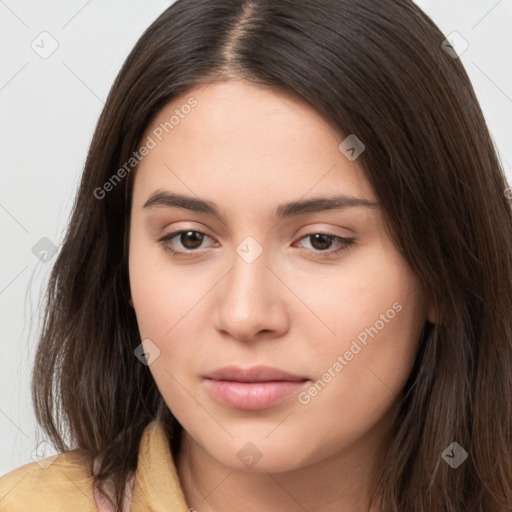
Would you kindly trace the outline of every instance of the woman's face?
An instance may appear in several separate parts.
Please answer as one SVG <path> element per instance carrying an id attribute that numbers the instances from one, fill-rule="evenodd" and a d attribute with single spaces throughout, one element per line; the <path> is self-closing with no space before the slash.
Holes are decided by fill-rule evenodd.
<path id="1" fill-rule="evenodd" d="M 150 370 L 168 406 L 184 428 L 189 440 L 215 461 L 231 468 L 278 472 L 304 467 L 338 453 L 358 449 L 360 458 L 370 454 L 389 431 L 392 412 L 412 367 L 427 312 L 415 275 L 391 242 L 375 195 L 364 176 L 350 143 L 337 133 L 306 104 L 285 93 L 234 80 L 195 89 L 175 99 L 158 114 L 144 135 L 145 155 L 136 172 L 130 226 L 129 268 L 132 299 Z M 348 196 L 352 203 L 340 199 L 338 207 L 327 207 L 318 199 Z M 260 366 L 275 369 L 251 374 L 241 371 Z M 228 366 L 242 369 L 231 373 L 220 370 Z"/>

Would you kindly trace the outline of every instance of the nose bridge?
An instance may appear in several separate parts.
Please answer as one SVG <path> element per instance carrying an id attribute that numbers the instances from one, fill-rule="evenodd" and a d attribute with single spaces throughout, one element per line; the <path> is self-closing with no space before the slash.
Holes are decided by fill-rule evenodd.
<path id="1" fill-rule="evenodd" d="M 218 303 L 217 327 L 230 333 L 237 338 L 249 339 L 262 330 L 275 330 L 283 327 L 286 321 L 284 308 L 281 302 L 282 298 L 276 286 L 276 278 L 269 268 L 272 264 L 268 253 L 254 237 L 246 237 L 236 248 L 231 271 L 226 275 Z"/>
<path id="2" fill-rule="evenodd" d="M 233 301 L 231 307 L 238 309 L 241 314 L 249 308 L 253 311 L 267 301 L 265 290 L 269 290 L 272 286 L 268 279 L 273 275 L 267 268 L 270 264 L 267 252 L 263 248 L 253 237 L 248 237 L 236 247 L 236 254 L 233 260 L 233 268 L 228 278 L 226 302 Z"/>

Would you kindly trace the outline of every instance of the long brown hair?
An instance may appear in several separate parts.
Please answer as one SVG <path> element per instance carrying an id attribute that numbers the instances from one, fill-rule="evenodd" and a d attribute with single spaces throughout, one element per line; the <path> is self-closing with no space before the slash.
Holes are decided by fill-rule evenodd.
<path id="1" fill-rule="evenodd" d="M 141 342 L 134 312 L 128 303 L 130 294 L 126 247 L 135 167 L 110 187 L 104 186 L 138 149 L 147 125 L 159 110 L 173 98 L 201 84 L 238 78 L 286 90 L 303 99 L 343 134 L 355 134 L 366 146 L 358 160 L 383 209 L 385 220 L 396 246 L 416 273 L 429 303 L 434 304 L 439 317 L 434 325 L 426 321 L 415 364 L 402 394 L 401 404 L 381 474 L 376 485 L 373 503 L 383 512 L 470 511 L 494 512 L 512 509 L 512 217 L 505 176 L 475 94 L 461 61 L 441 46 L 446 36 L 411 0 L 177 0 L 142 35 L 117 76 L 95 130 L 63 246 L 55 262 L 45 300 L 45 312 L 35 364 L 32 388 L 37 419 L 60 452 L 77 446 L 103 461 L 94 483 L 114 482 L 116 506 L 120 509 L 126 480 L 136 468 L 138 446 L 144 427 L 157 416 L 166 426 L 174 456 L 178 452 L 181 426 L 166 407 L 147 366 L 140 364 L 133 351 Z M 443 460 L 441 455 L 455 440 L 469 456 L 456 470 Z M 70 447 L 64 441 L 64 433 L 69 432 Z"/>

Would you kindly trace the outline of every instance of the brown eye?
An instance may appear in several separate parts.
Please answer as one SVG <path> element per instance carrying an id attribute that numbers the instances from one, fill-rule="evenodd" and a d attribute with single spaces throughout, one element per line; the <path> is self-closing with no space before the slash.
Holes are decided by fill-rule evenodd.
<path id="1" fill-rule="evenodd" d="M 308 235 L 311 242 L 311 246 L 315 249 L 322 251 L 328 249 L 331 245 L 333 241 L 334 237 L 330 235 L 322 233 L 318 233 L 316 234 Z"/>
<path id="2" fill-rule="evenodd" d="M 322 258 L 334 257 L 339 254 L 348 249 L 354 244 L 355 240 L 354 238 L 347 238 L 331 233 L 324 233 L 321 232 L 317 233 L 310 233 L 300 238 L 300 241 L 305 240 L 309 240 L 311 248 L 305 248 L 310 252 Z M 336 249 L 330 249 L 334 243 Z"/>
<path id="3" fill-rule="evenodd" d="M 197 231 L 185 231 L 180 234 L 179 235 L 178 239 L 187 250 L 191 250 L 196 249 L 201 245 L 203 238 L 203 234 Z"/>
<path id="4" fill-rule="evenodd" d="M 159 242 L 163 245 L 165 250 L 175 255 L 186 255 L 189 253 L 198 252 L 200 251 L 196 251 L 201 245 L 205 238 L 211 238 L 204 233 L 194 230 L 181 230 L 169 234 L 161 238 Z"/>

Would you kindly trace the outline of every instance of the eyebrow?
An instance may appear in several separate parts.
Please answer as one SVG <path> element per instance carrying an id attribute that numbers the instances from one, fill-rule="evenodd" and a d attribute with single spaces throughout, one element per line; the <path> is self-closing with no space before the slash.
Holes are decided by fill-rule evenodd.
<path id="1" fill-rule="evenodd" d="M 286 218 L 296 216 L 301 214 L 336 209 L 341 209 L 349 207 L 357 207 L 374 208 L 379 204 L 366 199 L 345 195 L 335 195 L 333 196 L 322 196 L 300 201 L 294 201 L 283 204 L 277 207 L 275 214 L 277 218 Z M 150 208 L 162 206 L 180 208 L 202 213 L 214 215 L 222 219 L 222 215 L 217 205 L 213 202 L 189 196 L 158 190 L 150 196 L 143 206 L 143 208 Z"/>

